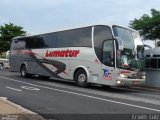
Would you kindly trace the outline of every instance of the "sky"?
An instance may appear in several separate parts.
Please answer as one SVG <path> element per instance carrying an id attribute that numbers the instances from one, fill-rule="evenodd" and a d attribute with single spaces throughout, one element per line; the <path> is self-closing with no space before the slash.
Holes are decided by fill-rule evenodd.
<path id="1" fill-rule="evenodd" d="M 125 26 L 129 26 L 129 22 L 135 18 L 139 18 L 144 14 L 150 14 L 150 12 L 151 8 L 155 8 L 156 10 L 160 10 L 160 0 L 0 0 L 0 25 L 4 25 L 4 23 L 14 23 L 15 25 L 22 26 L 27 33 L 29 34 L 33 34 L 44 33 L 54 31 L 58 29 L 69 28 L 71 28 L 75 26 L 81 26 L 89 24 L 108 23 L 116 24 Z"/>

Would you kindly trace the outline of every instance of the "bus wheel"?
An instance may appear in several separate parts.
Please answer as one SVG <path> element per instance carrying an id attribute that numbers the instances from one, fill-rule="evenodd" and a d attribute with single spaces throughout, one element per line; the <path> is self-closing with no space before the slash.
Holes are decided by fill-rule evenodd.
<path id="1" fill-rule="evenodd" d="M 25 78 L 29 77 L 29 74 L 27 73 L 27 69 L 25 65 L 22 65 L 20 70 L 21 76 Z"/>
<path id="2" fill-rule="evenodd" d="M 88 87 L 87 79 L 87 75 L 85 71 L 82 69 L 78 71 L 77 71 L 75 75 L 75 81 L 77 86 L 82 87 Z"/>
<path id="3" fill-rule="evenodd" d="M 3 68 L 3 65 L 1 63 L 0 65 L 0 70 L 4 69 Z"/>

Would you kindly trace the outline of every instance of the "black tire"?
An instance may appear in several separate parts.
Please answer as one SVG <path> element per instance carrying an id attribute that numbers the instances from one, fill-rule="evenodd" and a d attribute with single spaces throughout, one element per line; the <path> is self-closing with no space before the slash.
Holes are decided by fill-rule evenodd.
<path id="1" fill-rule="evenodd" d="M 3 64 L 0 64 L 0 70 L 4 69 L 3 68 Z"/>
<path id="2" fill-rule="evenodd" d="M 80 70 L 79 70 L 75 73 L 75 77 L 74 78 L 77 86 L 82 87 L 88 87 L 89 84 L 87 82 L 87 76 L 86 72 L 82 69 Z"/>
<path id="3" fill-rule="evenodd" d="M 27 73 L 27 69 L 25 65 L 22 65 L 20 70 L 21 76 L 21 77 L 25 78 L 30 77 L 30 74 Z"/>
<path id="4" fill-rule="evenodd" d="M 107 89 L 111 89 L 111 86 L 107 85 L 102 85 L 102 88 Z"/>

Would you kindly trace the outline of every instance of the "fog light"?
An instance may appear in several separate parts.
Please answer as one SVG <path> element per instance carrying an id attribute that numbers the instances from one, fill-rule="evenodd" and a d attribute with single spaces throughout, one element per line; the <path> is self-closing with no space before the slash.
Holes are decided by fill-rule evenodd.
<path id="1" fill-rule="evenodd" d="M 118 84 L 122 84 L 122 81 L 118 80 L 115 82 Z"/>

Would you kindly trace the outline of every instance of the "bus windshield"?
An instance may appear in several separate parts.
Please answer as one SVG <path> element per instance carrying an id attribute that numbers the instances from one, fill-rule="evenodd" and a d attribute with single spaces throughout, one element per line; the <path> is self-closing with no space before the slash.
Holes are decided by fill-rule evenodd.
<path id="1" fill-rule="evenodd" d="M 128 29 L 116 26 L 113 27 L 114 36 L 119 37 L 123 40 L 123 50 L 117 50 L 117 67 L 122 69 L 135 70 L 142 70 L 143 67 L 142 66 L 141 61 L 137 56 L 134 49 L 136 45 L 135 46 L 135 41 L 136 37 L 135 39 L 136 32 L 133 31 Z"/>

